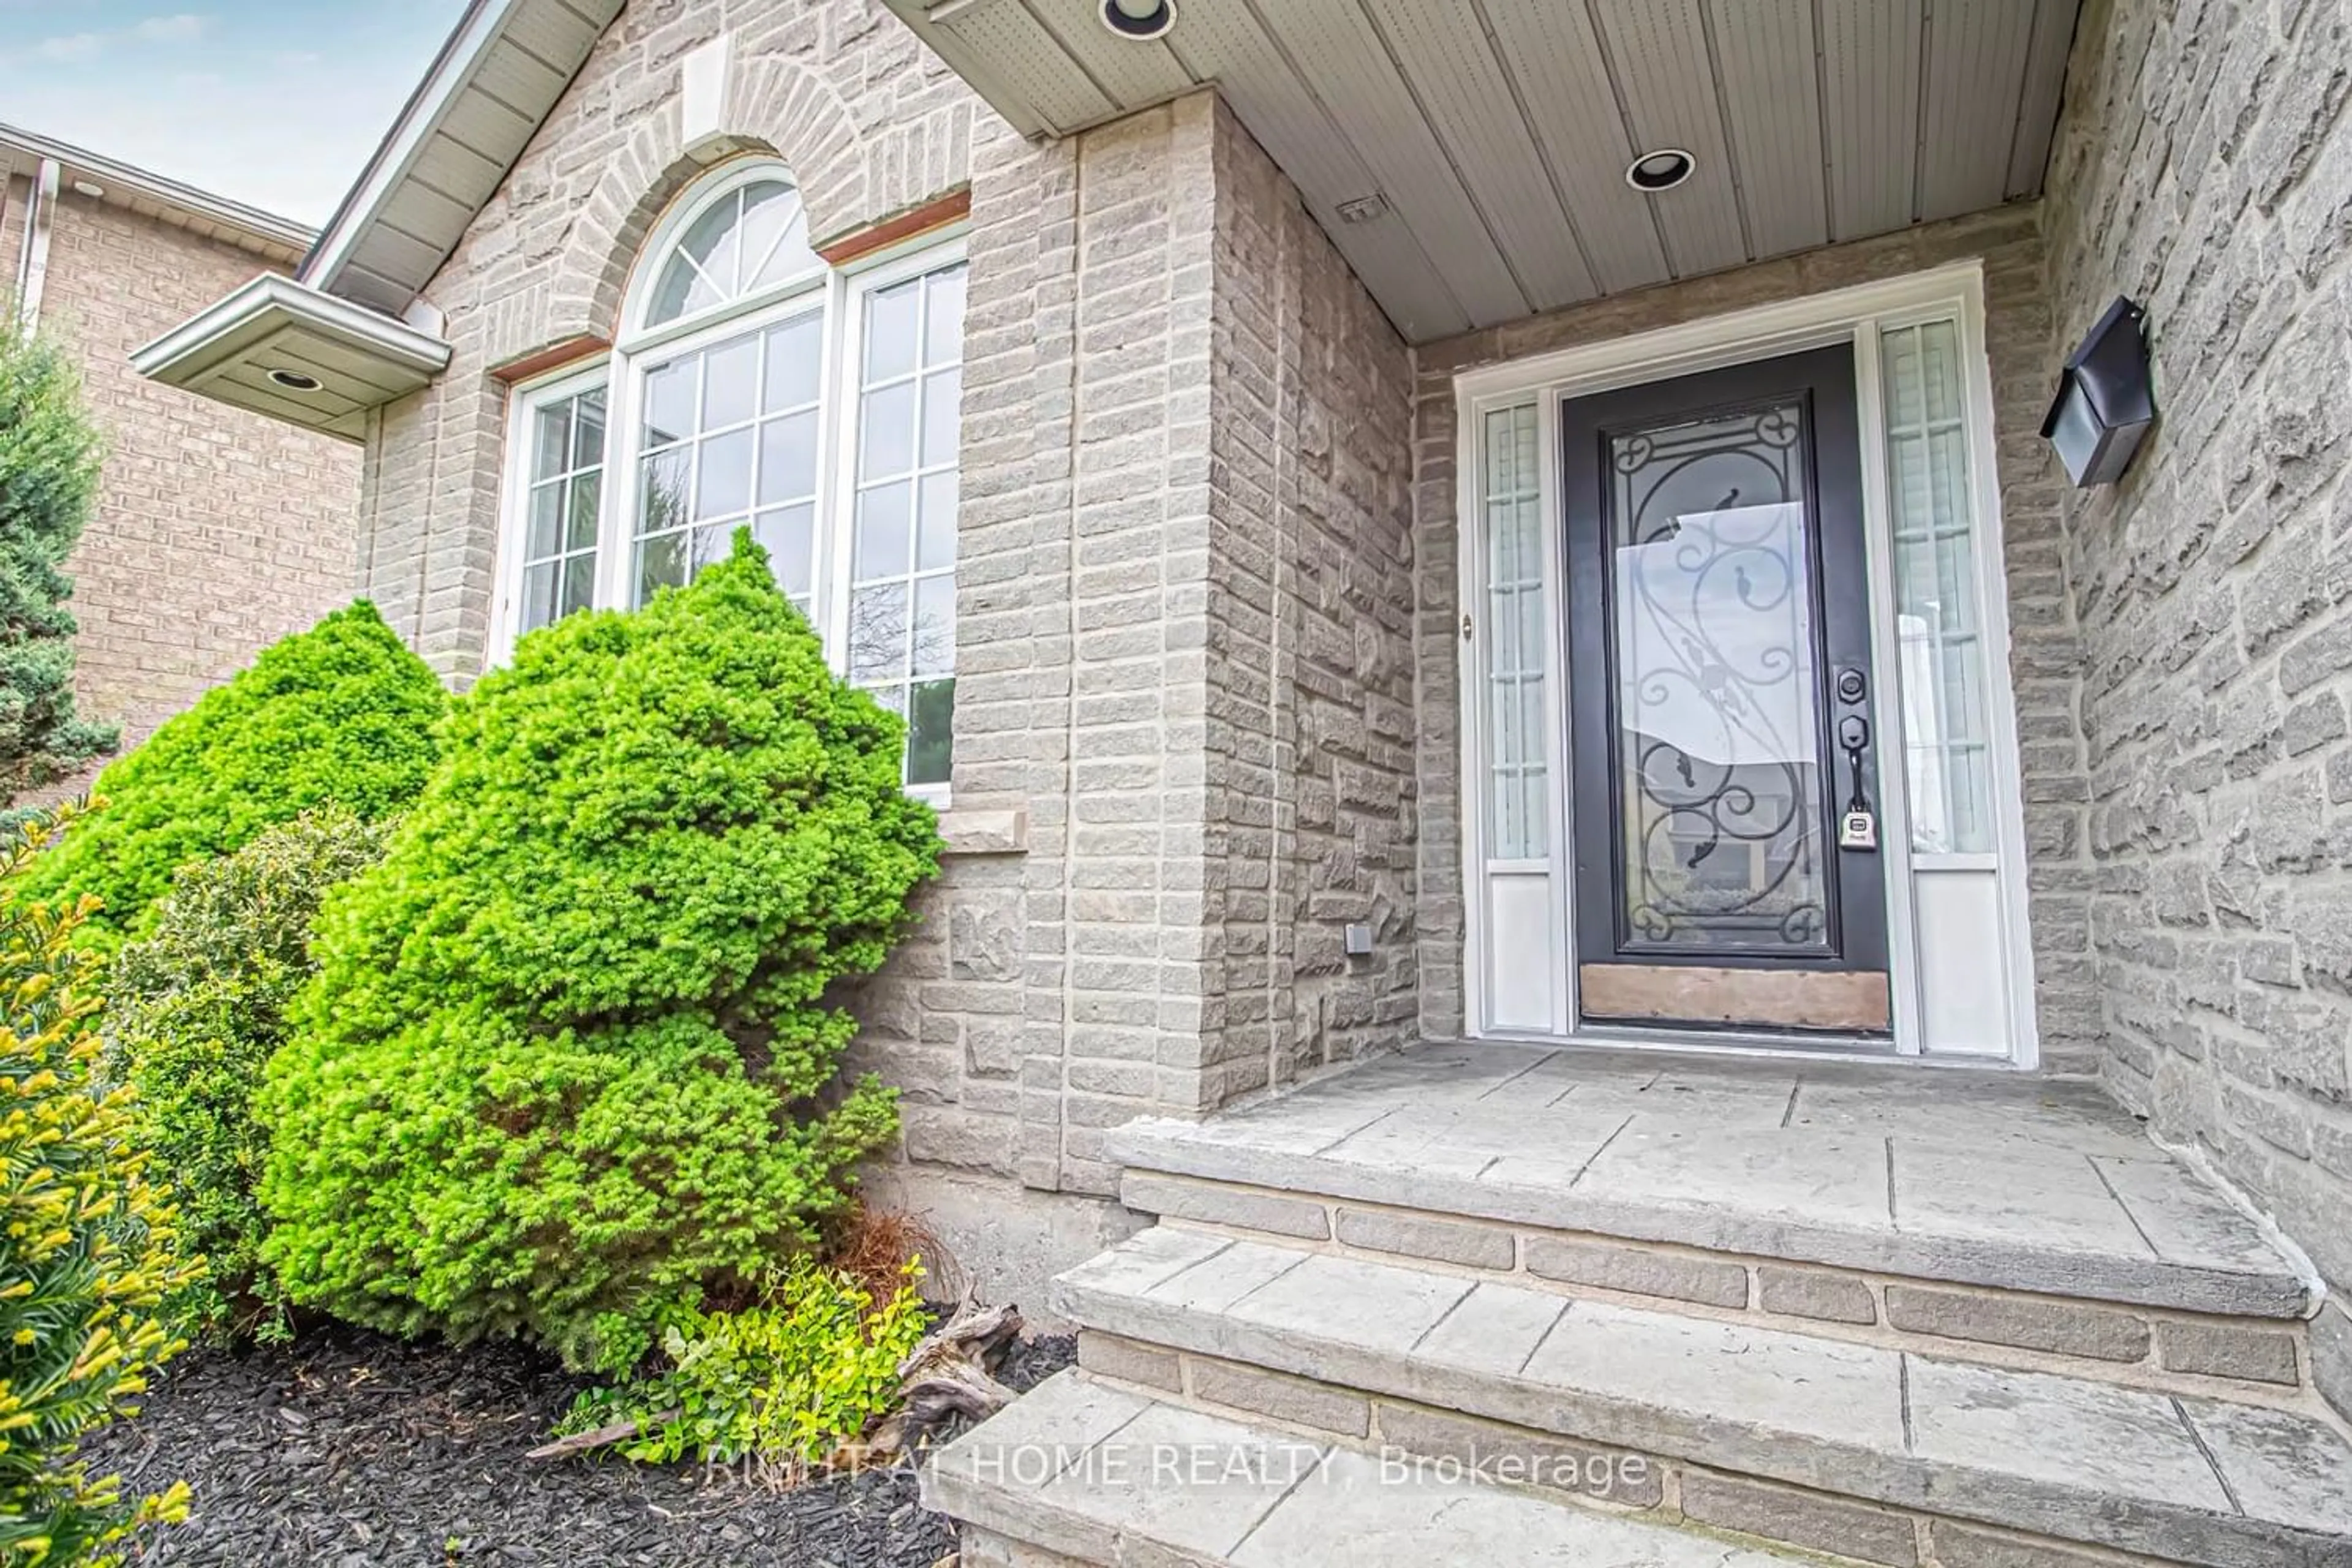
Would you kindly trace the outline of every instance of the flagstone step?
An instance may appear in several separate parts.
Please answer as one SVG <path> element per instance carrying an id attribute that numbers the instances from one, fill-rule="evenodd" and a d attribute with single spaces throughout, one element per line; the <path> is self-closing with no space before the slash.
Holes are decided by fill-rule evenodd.
<path id="1" fill-rule="evenodd" d="M 2218 1316 L 2299 1321 L 2315 1300 L 2308 1273 L 2217 1190 L 2147 1140 L 2137 1123 L 2089 1087 L 2001 1075 L 1830 1064 L 1688 1059 L 1467 1045 L 1427 1047 L 1368 1064 L 1283 1097 L 1198 1123 L 1144 1119 L 1110 1133 L 1106 1153 L 1127 1167 L 1127 1201 L 1142 1211 L 1319 1240 L 1345 1220 L 1339 1205 L 1373 1205 L 1402 1215 L 1627 1239 L 1891 1277 Z M 1449 1261 L 1444 1245 L 1496 1247 L 1495 1239 L 1365 1215 L 1355 1243 Z M 2184 1345 L 2185 1363 L 2212 1359 Z"/>
<path id="2" fill-rule="evenodd" d="M 1052 1306 L 1087 1331 L 1377 1396 L 1827 1494 L 2215 1568 L 2256 1563 L 2294 1568 L 2352 1563 L 2352 1446 L 2322 1415 L 1937 1359 L 1903 1351 L 1537 1290 L 1502 1281 L 1160 1225 L 1060 1278 Z"/>
<path id="3" fill-rule="evenodd" d="M 1333 1442 L 1202 1413 L 1072 1372 L 1060 1374 L 934 1457 L 922 1475 L 923 1501 L 981 1532 L 982 1543 L 967 1542 L 967 1557 L 976 1564 L 1197 1565 L 1202 1568 L 1418 1568 L 1477 1562 L 1517 1568 L 1795 1568 L 1814 1559 L 1411 1468 Z"/>
<path id="4" fill-rule="evenodd" d="M 2303 1321 L 2199 1312 L 1916 1279 L 1637 1239 L 1508 1224 L 1148 1172 L 1129 1172 L 1122 1181 L 1121 1198 L 1129 1209 L 1170 1222 L 1381 1261 L 1402 1260 L 1486 1274 L 1531 1287 L 1709 1318 L 1724 1317 L 1953 1359 L 2063 1373 L 2161 1391 L 2275 1402 L 2296 1397 L 2311 1379 L 2312 1345 Z"/>

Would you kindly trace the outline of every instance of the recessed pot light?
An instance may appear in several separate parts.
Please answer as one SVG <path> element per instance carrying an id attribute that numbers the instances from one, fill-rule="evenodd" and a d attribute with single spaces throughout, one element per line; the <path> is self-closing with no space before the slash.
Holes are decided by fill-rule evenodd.
<path id="1" fill-rule="evenodd" d="M 1686 181 L 1695 170 L 1695 158 L 1686 150 L 1668 148 L 1646 153 L 1636 158 L 1627 167 L 1624 177 L 1630 187 L 1645 194 L 1655 194 L 1675 188 Z"/>
<path id="2" fill-rule="evenodd" d="M 1174 24 L 1174 0 L 1102 0 L 1102 16 L 1106 26 L 1113 32 L 1126 38 L 1145 41 L 1158 38 L 1167 34 Z"/>
<path id="3" fill-rule="evenodd" d="M 281 368 L 268 371 L 268 379 L 281 387 L 299 392 L 315 392 L 321 389 L 322 383 L 315 377 L 300 372 Z"/>

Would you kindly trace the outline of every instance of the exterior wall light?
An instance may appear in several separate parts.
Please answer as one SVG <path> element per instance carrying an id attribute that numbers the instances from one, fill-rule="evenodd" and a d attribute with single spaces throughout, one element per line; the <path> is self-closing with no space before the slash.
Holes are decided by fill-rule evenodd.
<path id="1" fill-rule="evenodd" d="M 2113 482 L 2124 474 L 2155 417 L 2150 364 L 2145 330 L 2146 310 L 2127 299 L 2117 297 L 2065 363 L 2056 395 L 2042 427 L 2042 435 L 2053 444 L 2077 489 Z"/>
<path id="2" fill-rule="evenodd" d="M 1102 0 L 1102 16 L 1106 26 L 1119 37 L 1147 42 L 1163 37 L 1172 28 L 1175 20 L 1173 0 Z"/>

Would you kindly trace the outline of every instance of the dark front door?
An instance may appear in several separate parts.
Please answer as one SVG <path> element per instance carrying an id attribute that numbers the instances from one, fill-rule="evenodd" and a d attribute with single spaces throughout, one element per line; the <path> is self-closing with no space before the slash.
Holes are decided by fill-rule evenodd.
<path id="1" fill-rule="evenodd" d="M 1570 584 L 1571 742 L 1580 1008 L 1588 1020 L 1670 1026 L 1883 1034 L 1890 1026 L 1883 861 L 1876 847 L 1878 793 L 1853 353 L 1839 346 L 1572 400 L 1565 405 L 1564 485 Z"/>

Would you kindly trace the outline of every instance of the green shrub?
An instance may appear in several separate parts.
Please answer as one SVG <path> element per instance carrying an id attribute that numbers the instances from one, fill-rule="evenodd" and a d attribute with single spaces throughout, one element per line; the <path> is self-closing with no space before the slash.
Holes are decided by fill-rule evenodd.
<path id="1" fill-rule="evenodd" d="M 43 897 L 96 895 L 103 903 L 93 921 L 102 946 L 136 933 L 180 867 L 239 849 L 265 828 L 331 801 L 371 821 L 396 811 L 420 789 L 436 756 L 432 732 L 447 700 L 433 672 L 362 601 L 262 651 L 253 665 L 160 728 L 145 743 L 103 770 L 94 787 L 106 805 L 37 862 L 27 880 L 27 892 Z"/>
<path id="2" fill-rule="evenodd" d="M 257 1195 L 268 1140 L 251 1111 L 265 1064 L 287 1037 L 289 1005 L 314 972 L 308 938 L 324 894 L 381 858 L 389 828 L 330 806 L 268 830 L 236 854 L 187 867 L 158 906 L 149 935 L 122 948 L 109 973 L 109 994 L 115 1009 L 110 1052 L 116 1070 L 137 1089 L 137 1133 L 174 1194 L 183 1254 L 202 1259 L 202 1276 L 168 1303 L 178 1322 L 215 1338 L 251 1332 L 275 1338 L 287 1328 L 283 1293 L 259 1255 L 268 1223 Z"/>
<path id="3" fill-rule="evenodd" d="M 125 1503 L 118 1478 L 92 1479 L 74 1456 L 82 1434 L 131 1410 L 147 1372 L 180 1348 L 160 1318 L 160 1303 L 190 1278 L 172 1254 L 172 1216 L 131 1148 L 130 1091 L 100 1094 L 91 1082 L 100 1047 L 90 957 L 72 945 L 81 909 L 55 910 L 28 900 L 16 884 L 33 846 L 45 839 L 57 817 L 37 816 L 0 858 L 0 1563 L 113 1562 L 105 1550 L 158 1522 L 185 1516 L 186 1488 Z"/>
<path id="4" fill-rule="evenodd" d="M 893 1135 L 896 1106 L 879 1083 L 832 1086 L 856 1022 L 822 1000 L 834 980 L 877 968 L 906 926 L 908 892 L 938 865 L 934 816 L 900 789 L 901 722 L 830 673 L 816 638 L 777 588 L 747 531 L 730 559 L 637 612 L 572 616 L 523 639 L 510 668 L 489 674 L 451 710 L 441 763 L 380 864 L 329 897 L 314 943 L 322 972 L 299 1005 L 297 1035 L 269 1065 L 262 1104 L 274 1131 L 263 1200 L 279 1221 L 266 1251 L 297 1300 L 394 1331 L 526 1332 L 583 1362 L 603 1336 L 757 1279 L 842 1207 L 854 1163 Z"/>
<path id="5" fill-rule="evenodd" d="M 73 588 L 65 564 L 89 516 L 99 488 L 103 444 L 84 406 L 73 364 L 56 345 L 21 333 L 0 301 L 0 804 L 10 803 L 20 791 L 47 785 L 75 772 L 92 757 L 115 749 L 117 728 L 84 721 L 76 713 L 73 688 L 77 622 L 66 606 Z"/>
<path id="6" fill-rule="evenodd" d="M 921 1271 L 911 1262 L 892 1299 L 879 1306 L 853 1277 L 802 1258 L 785 1276 L 774 1303 L 723 1312 L 677 1308 L 659 1327 L 665 1369 L 621 1386 L 583 1391 L 563 1424 L 566 1430 L 583 1431 L 623 1421 L 637 1422 L 640 1433 L 619 1449 L 631 1459 L 662 1464 L 690 1457 L 710 1464 L 746 1460 L 785 1468 L 819 1463 L 887 1412 L 898 1394 L 898 1365 L 922 1338 L 929 1323 L 916 1285 Z"/>

